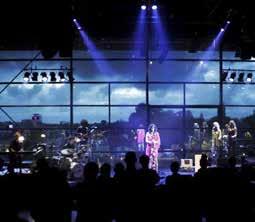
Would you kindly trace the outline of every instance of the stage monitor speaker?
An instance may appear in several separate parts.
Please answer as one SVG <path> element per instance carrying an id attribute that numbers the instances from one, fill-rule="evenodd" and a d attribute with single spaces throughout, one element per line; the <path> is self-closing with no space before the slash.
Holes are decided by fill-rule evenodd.
<path id="1" fill-rule="evenodd" d="M 191 159 L 181 159 L 181 168 L 187 169 L 191 169 L 193 166 L 193 160 Z"/>

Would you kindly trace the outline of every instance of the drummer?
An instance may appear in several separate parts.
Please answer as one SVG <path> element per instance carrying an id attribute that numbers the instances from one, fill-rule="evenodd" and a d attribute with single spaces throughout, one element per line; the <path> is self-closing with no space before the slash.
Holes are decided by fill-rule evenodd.
<path id="1" fill-rule="evenodd" d="M 68 142 L 64 145 L 63 149 L 70 149 L 75 150 L 75 137 L 71 136 L 68 140 Z"/>

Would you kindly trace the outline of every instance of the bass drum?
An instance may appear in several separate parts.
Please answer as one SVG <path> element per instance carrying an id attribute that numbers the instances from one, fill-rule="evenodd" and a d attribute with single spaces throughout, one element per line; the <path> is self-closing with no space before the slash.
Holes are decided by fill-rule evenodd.
<path id="1" fill-rule="evenodd" d="M 83 179 L 83 171 L 84 167 L 81 163 L 73 162 L 71 164 L 70 175 L 70 179 L 75 180 L 79 180 Z"/>

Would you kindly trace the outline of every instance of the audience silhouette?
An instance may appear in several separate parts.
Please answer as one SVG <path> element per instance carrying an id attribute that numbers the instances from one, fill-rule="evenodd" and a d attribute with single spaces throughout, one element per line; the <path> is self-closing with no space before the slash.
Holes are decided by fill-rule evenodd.
<path id="1" fill-rule="evenodd" d="M 125 165 L 121 161 L 115 165 L 112 172 L 111 164 L 105 163 L 99 168 L 97 163 L 91 162 L 85 164 L 83 181 L 71 187 L 68 183 L 66 173 L 50 165 L 46 159 L 38 159 L 32 175 L 12 174 L 0 177 L 0 189 L 7 195 L 3 195 L 0 202 L 1 216 L 1 221 L 8 222 L 69 222 L 73 221 L 80 222 L 114 222 L 186 221 L 202 222 L 205 218 L 208 222 L 239 221 L 254 221 L 254 197 L 255 185 L 251 183 L 254 178 L 254 169 L 245 162 L 238 168 L 236 158 L 231 157 L 228 162 L 228 167 L 216 168 L 208 167 L 208 157 L 203 153 L 200 162 L 200 168 L 194 177 L 180 173 L 180 164 L 176 161 L 172 162 L 170 166 L 171 174 L 165 178 L 165 184 L 159 184 L 159 176 L 156 171 L 149 169 L 149 158 L 145 155 L 140 156 L 138 165 L 135 152 L 127 152 L 124 159 Z M 77 216 L 71 220 L 72 212 L 77 212 Z"/>

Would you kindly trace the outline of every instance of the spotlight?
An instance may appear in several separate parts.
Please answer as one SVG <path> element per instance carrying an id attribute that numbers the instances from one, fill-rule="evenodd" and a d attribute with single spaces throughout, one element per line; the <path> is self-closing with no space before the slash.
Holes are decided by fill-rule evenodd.
<path id="1" fill-rule="evenodd" d="M 29 72 L 25 72 L 24 77 L 23 78 L 25 82 L 28 82 L 29 81 L 30 73 Z"/>
<path id="2" fill-rule="evenodd" d="M 18 138 L 18 142 L 21 143 L 23 143 L 25 139 L 24 136 L 19 136 Z"/>
<path id="3" fill-rule="evenodd" d="M 46 136 L 43 132 L 41 135 L 41 138 L 46 138 Z"/>
<path id="4" fill-rule="evenodd" d="M 52 82 L 56 82 L 57 80 L 55 72 L 50 72 L 50 81 Z"/>
<path id="5" fill-rule="evenodd" d="M 77 21 L 74 17 L 73 22 L 77 22 Z"/>
<path id="6" fill-rule="evenodd" d="M 38 72 L 33 72 L 32 75 L 32 79 L 31 77 L 32 81 L 33 81 L 37 82 L 38 80 L 38 74 L 39 76 Z"/>
<path id="7" fill-rule="evenodd" d="M 141 8 L 141 10 L 146 10 L 147 8 L 147 6 L 146 5 L 142 5 Z"/>
<path id="8" fill-rule="evenodd" d="M 244 73 L 242 73 L 244 72 L 240 73 L 238 78 L 238 82 L 244 82 Z"/>
<path id="9" fill-rule="evenodd" d="M 76 143 L 80 143 L 81 141 L 81 139 L 77 137 L 75 137 L 75 141 Z"/>
<path id="10" fill-rule="evenodd" d="M 228 73 L 229 72 L 225 71 L 223 72 L 221 78 L 222 76 L 222 81 L 225 82 L 226 82 L 228 74 Z"/>
<path id="11" fill-rule="evenodd" d="M 153 63 L 153 61 L 150 61 L 149 64 L 152 65 Z"/>
<path id="12" fill-rule="evenodd" d="M 41 75 L 42 76 L 42 80 L 43 82 L 47 82 L 48 79 L 47 74 L 46 72 L 42 72 Z"/>
<path id="13" fill-rule="evenodd" d="M 223 32 L 226 30 L 223 28 L 222 27 L 220 31 Z"/>
<path id="14" fill-rule="evenodd" d="M 234 81 L 236 77 L 236 72 L 232 72 L 229 79 L 230 82 L 234 82 Z"/>
<path id="15" fill-rule="evenodd" d="M 157 5 L 152 5 L 152 10 L 157 10 L 158 6 L 157 8 Z"/>
<path id="16" fill-rule="evenodd" d="M 60 81 L 63 82 L 66 80 L 64 72 L 59 72 Z"/>
<path id="17" fill-rule="evenodd" d="M 253 74 L 252 73 L 248 73 L 247 75 L 247 79 L 245 80 L 249 83 L 252 82 Z"/>
<path id="18" fill-rule="evenodd" d="M 229 20 L 228 19 L 227 24 L 230 24 L 232 22 Z"/>

